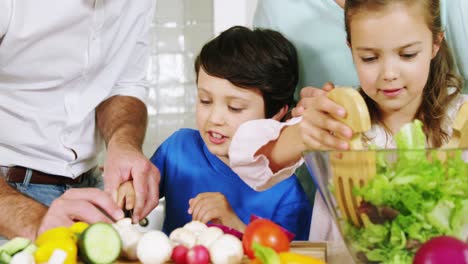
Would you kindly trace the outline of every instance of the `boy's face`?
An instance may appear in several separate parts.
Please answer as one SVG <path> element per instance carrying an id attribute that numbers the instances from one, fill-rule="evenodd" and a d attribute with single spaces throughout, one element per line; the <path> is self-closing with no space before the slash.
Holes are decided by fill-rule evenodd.
<path id="1" fill-rule="evenodd" d="M 227 80 L 208 75 L 201 67 L 198 77 L 198 101 L 196 107 L 196 119 L 197 127 L 202 137 L 210 152 L 217 156 L 228 164 L 228 152 L 232 137 L 240 125 L 246 121 L 265 118 L 264 101 L 260 92 L 256 89 L 246 89 L 235 86 Z"/>
<path id="2" fill-rule="evenodd" d="M 439 45 L 433 44 L 432 34 L 425 21 L 421 6 L 417 4 L 410 6 L 403 3 L 395 3 L 381 11 L 373 12 L 360 11 L 351 18 L 350 30 L 352 51 L 361 86 L 365 93 L 377 103 L 384 115 L 398 111 L 402 111 L 410 115 L 415 114 L 422 101 L 423 91 L 428 78 L 431 60 L 437 53 Z"/>

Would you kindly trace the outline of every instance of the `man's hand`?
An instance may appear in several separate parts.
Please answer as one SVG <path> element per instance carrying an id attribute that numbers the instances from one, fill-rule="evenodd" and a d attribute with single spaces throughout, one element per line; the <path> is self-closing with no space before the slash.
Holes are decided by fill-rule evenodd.
<path id="1" fill-rule="evenodd" d="M 141 149 L 143 142 L 147 124 L 147 110 L 145 104 L 138 99 L 130 96 L 113 96 L 101 103 L 96 110 L 96 119 L 99 130 L 103 136 L 107 146 L 107 157 L 104 166 L 104 181 L 105 191 L 111 195 L 115 202 L 117 202 L 117 195 L 119 186 L 128 180 L 133 180 L 133 185 L 136 193 L 135 202 L 135 207 L 133 213 L 133 222 L 137 222 L 148 215 L 157 205 L 159 201 L 159 186 L 160 176 L 159 171 L 144 155 Z"/>
<path id="2" fill-rule="evenodd" d="M 128 181 L 132 180 L 135 193 L 135 199 L 132 222 L 137 223 L 151 212 L 159 204 L 159 185 L 160 177 L 159 170 L 138 150 L 129 145 L 123 144 L 115 144 L 111 141 L 108 146 L 107 158 L 104 167 L 104 181 L 105 191 L 112 195 L 113 199 L 117 202 L 118 198 L 118 190 L 121 185 Z"/>
<path id="3" fill-rule="evenodd" d="M 102 222 L 110 223 L 124 217 L 124 213 L 111 198 L 108 194 L 96 188 L 75 188 L 67 191 L 60 197 L 53 201 L 43 218 L 38 230 L 38 234 L 40 234 L 48 229 L 60 226 L 70 226 L 76 221 L 81 221 L 89 223 Z"/>
<path id="4" fill-rule="evenodd" d="M 242 232 L 245 230 L 245 224 L 241 221 L 237 215 L 233 210 L 229 203 L 223 194 L 219 193 L 206 192 L 198 195 L 194 198 L 189 200 L 189 214 L 192 214 L 192 220 L 197 220 L 206 223 L 210 221 L 224 225 L 233 228 Z"/>

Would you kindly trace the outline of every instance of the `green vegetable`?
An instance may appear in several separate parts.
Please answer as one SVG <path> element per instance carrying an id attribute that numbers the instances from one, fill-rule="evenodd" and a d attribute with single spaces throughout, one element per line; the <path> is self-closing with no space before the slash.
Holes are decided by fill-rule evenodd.
<path id="1" fill-rule="evenodd" d="M 252 246 L 254 250 L 255 257 L 259 259 L 263 264 L 281 264 L 281 261 L 279 256 L 276 252 L 276 251 L 269 247 L 262 246 L 262 245 L 256 242 L 254 242 Z"/>
<path id="2" fill-rule="evenodd" d="M 398 215 L 392 220 L 378 224 L 370 223 L 364 223 L 363 227 L 358 228 L 350 223 L 346 224 L 344 231 L 350 242 L 356 250 L 364 253 L 368 260 L 386 263 L 411 263 L 413 257 L 419 246 L 411 247 L 410 243 L 422 244 L 432 238 L 443 235 L 452 235 L 464 241 L 468 240 L 468 164 L 463 160 L 462 151 L 445 151 L 445 159 L 439 160 L 438 155 L 442 151 L 430 153 L 425 147 L 426 140 L 422 128 L 422 123 L 417 120 L 415 122 L 405 125 L 395 137 L 397 148 L 401 150 L 395 158 L 395 152 L 377 151 L 377 174 L 366 186 L 354 189 L 354 193 L 362 197 L 367 202 L 379 208 L 388 207 L 398 211 Z"/>
<path id="3" fill-rule="evenodd" d="M 12 256 L 7 253 L 3 251 L 0 251 L 0 264 L 7 264 L 11 262 Z"/>
<path id="4" fill-rule="evenodd" d="M 4 264 L 10 263 L 13 255 L 21 251 L 30 245 L 31 245 L 31 240 L 24 238 L 20 237 L 16 237 L 1 246 L 0 247 L 0 264 Z"/>
<path id="5" fill-rule="evenodd" d="M 9 255 L 12 256 L 16 253 L 22 250 L 31 244 L 31 240 L 26 238 L 20 237 L 15 237 L 6 243 L 1 246 L 0 249 L 1 252 L 4 252 Z"/>
<path id="6" fill-rule="evenodd" d="M 22 252 L 25 252 L 30 254 L 34 254 L 34 252 L 39 248 L 33 243 L 31 243 L 31 244 L 27 246 L 27 247 L 22 250 Z"/>
<path id="7" fill-rule="evenodd" d="M 119 235 L 112 225 L 105 223 L 96 223 L 89 226 L 81 235 L 78 242 L 79 254 L 81 259 L 84 263 L 99 264 L 113 263 L 121 253 L 122 243 Z"/>

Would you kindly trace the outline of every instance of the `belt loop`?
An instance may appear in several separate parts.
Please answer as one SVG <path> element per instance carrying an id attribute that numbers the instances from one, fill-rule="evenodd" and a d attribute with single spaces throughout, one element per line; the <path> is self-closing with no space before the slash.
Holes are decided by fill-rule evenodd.
<path id="1" fill-rule="evenodd" d="M 5 166 L 0 166 L 0 176 L 4 177 L 5 181 L 8 181 L 8 172 L 9 168 Z"/>
<path id="2" fill-rule="evenodd" d="M 27 187 L 29 185 L 33 172 L 32 170 L 28 168 L 29 169 L 26 169 L 25 175 L 23 183 L 24 186 Z"/>

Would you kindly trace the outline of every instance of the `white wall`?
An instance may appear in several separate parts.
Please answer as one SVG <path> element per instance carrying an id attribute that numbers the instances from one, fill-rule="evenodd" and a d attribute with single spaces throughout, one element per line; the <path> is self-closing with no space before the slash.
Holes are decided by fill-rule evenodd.
<path id="1" fill-rule="evenodd" d="M 217 35 L 224 30 L 234 25 L 241 25 L 249 27 L 252 27 L 252 22 L 257 0 L 213 0 L 214 12 L 214 31 L 215 35 Z"/>

